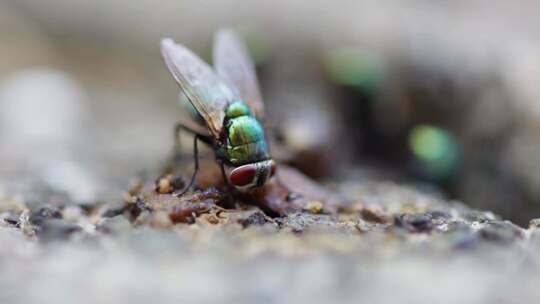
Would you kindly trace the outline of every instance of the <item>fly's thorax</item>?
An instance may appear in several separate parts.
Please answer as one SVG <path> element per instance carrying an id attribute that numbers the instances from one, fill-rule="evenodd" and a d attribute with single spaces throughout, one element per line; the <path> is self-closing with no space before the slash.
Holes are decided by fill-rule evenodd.
<path id="1" fill-rule="evenodd" d="M 239 117 L 244 116 L 252 116 L 252 114 L 248 107 L 244 102 L 240 101 L 235 101 L 228 105 L 227 109 L 226 110 L 226 117 L 230 119 Z"/>
<path id="2" fill-rule="evenodd" d="M 229 140 L 229 144 L 232 146 L 238 146 L 251 143 L 254 143 L 265 140 L 264 135 L 263 129 L 261 125 L 254 117 L 250 116 L 241 116 L 229 120 L 227 126 L 227 136 Z"/>
<path id="3" fill-rule="evenodd" d="M 248 107 L 240 100 L 229 105 L 226 110 L 226 121 L 225 126 L 227 134 L 227 142 L 224 148 L 229 162 L 234 165 L 238 165 L 265 160 L 270 158 L 265 138 L 264 131 L 260 123 L 251 113 Z"/>

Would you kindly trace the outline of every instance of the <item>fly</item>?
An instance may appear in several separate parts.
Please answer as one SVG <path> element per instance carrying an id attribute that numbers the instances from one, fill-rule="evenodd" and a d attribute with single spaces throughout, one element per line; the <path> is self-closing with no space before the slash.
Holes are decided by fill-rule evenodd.
<path id="1" fill-rule="evenodd" d="M 221 30 L 215 34 L 213 48 L 213 61 L 214 69 L 185 47 L 169 38 L 161 40 L 161 52 L 167 67 L 180 88 L 187 101 L 183 105 L 191 117 L 191 123 L 178 123 L 175 129 L 175 140 L 178 148 L 179 132 L 183 130 L 194 135 L 193 151 L 195 168 L 189 184 L 179 195 L 184 194 L 193 184 L 199 169 L 198 152 L 198 141 L 203 142 L 212 148 L 226 184 L 231 184 L 236 188 L 242 190 L 250 190 L 264 185 L 275 173 L 276 166 L 269 152 L 262 121 L 264 117 L 264 105 L 261 95 L 254 66 L 244 45 L 233 31 Z M 228 176 L 223 166 L 232 168 Z"/>

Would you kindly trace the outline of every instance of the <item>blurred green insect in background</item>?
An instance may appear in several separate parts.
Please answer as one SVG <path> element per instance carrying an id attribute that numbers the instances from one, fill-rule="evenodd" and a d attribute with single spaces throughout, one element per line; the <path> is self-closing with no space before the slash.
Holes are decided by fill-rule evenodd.
<path id="1" fill-rule="evenodd" d="M 189 184 L 179 195 L 184 194 L 193 184 L 199 168 L 197 143 L 200 141 L 210 146 L 214 152 L 225 182 L 241 190 L 249 190 L 263 185 L 275 174 L 276 166 L 270 155 L 262 123 L 264 108 L 254 67 L 246 48 L 234 32 L 227 30 L 219 30 L 214 37 L 213 56 L 215 70 L 188 49 L 169 38 L 161 40 L 161 51 L 167 67 L 178 84 L 187 101 L 183 105 L 191 117 L 191 121 L 177 124 L 175 131 L 175 138 L 178 148 L 179 132 L 183 130 L 194 135 L 194 156 L 195 168 Z M 232 169 L 227 177 L 225 166 Z"/>

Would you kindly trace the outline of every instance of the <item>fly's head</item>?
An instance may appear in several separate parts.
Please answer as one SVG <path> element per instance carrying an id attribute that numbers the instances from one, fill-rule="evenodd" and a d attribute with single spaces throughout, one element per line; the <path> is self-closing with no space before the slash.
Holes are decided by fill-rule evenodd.
<path id="1" fill-rule="evenodd" d="M 275 162 L 271 159 L 267 160 L 254 163 L 244 165 L 237 167 L 230 172 L 229 176 L 229 180 L 232 185 L 236 188 L 240 190 L 250 190 L 262 186 L 274 175 L 276 170 L 276 166 Z"/>

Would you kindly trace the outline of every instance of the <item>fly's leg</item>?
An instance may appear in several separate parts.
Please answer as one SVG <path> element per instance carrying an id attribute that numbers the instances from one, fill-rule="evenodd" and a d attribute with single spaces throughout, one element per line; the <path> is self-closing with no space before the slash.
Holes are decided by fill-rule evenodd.
<path id="1" fill-rule="evenodd" d="M 230 190 L 230 185 L 227 177 L 225 172 L 224 165 L 222 161 L 218 159 L 217 161 L 220 167 L 221 172 L 224 183 L 225 187 L 226 185 L 227 190 Z"/>
<path id="2" fill-rule="evenodd" d="M 173 160 L 172 158 L 173 164 L 173 168 L 178 168 L 180 163 L 181 163 L 182 158 L 182 154 L 180 137 L 180 133 L 184 128 L 183 124 L 178 123 L 175 125 L 174 132 L 174 139 L 173 156 Z"/>
<path id="3" fill-rule="evenodd" d="M 184 131 L 193 135 L 194 135 L 194 148 L 193 152 L 194 162 L 195 166 L 193 174 L 188 185 L 183 191 L 179 193 L 175 193 L 176 196 L 180 196 L 186 193 L 193 185 L 197 174 L 199 169 L 198 140 L 208 145 L 212 146 L 212 139 L 209 137 L 201 134 L 182 124 L 178 123 L 175 127 L 174 133 L 175 141 L 173 164 L 176 169 L 179 163 L 182 159 L 182 155 L 180 147 L 180 131 Z"/>
<path id="4" fill-rule="evenodd" d="M 194 171 L 190 180 L 189 184 L 185 187 L 183 191 L 179 193 L 174 193 L 174 195 L 178 197 L 183 195 L 184 194 L 192 187 L 195 181 L 195 179 L 199 169 L 199 165 L 198 144 L 199 139 L 200 141 L 200 136 L 201 135 L 197 134 L 194 137 L 194 148 L 193 152 L 194 162 Z"/>
<path id="5" fill-rule="evenodd" d="M 226 195 L 225 200 L 225 205 L 232 207 L 234 207 L 233 189 L 229 182 L 229 181 L 226 175 L 224 165 L 222 160 L 217 159 L 217 161 L 220 167 L 221 172 L 225 187 L 225 191 Z"/>
<path id="6" fill-rule="evenodd" d="M 173 168 L 176 169 L 178 168 L 183 158 L 181 147 L 180 133 L 183 131 L 195 136 L 199 136 L 199 139 L 206 144 L 210 146 L 212 145 L 212 140 L 208 136 L 201 134 L 194 130 L 186 126 L 181 123 L 176 123 L 174 130 L 174 137 L 173 160 Z"/>

